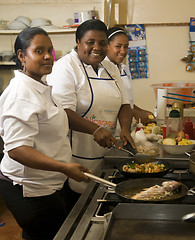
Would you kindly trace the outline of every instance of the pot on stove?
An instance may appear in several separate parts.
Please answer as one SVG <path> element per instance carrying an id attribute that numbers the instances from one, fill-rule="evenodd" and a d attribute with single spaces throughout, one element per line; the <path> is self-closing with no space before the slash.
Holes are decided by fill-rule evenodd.
<path id="1" fill-rule="evenodd" d="M 192 174 L 195 175 L 195 152 L 191 154 L 189 160 L 189 169 Z"/>

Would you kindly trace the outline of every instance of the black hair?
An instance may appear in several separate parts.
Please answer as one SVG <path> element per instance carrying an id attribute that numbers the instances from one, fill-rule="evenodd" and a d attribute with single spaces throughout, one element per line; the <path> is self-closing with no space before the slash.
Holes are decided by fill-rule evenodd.
<path id="1" fill-rule="evenodd" d="M 111 27 L 113 28 L 109 28 L 107 32 L 108 43 L 109 45 L 109 42 L 114 40 L 115 37 L 121 34 L 123 34 L 127 36 L 128 38 L 128 36 L 124 29 L 119 27 Z"/>
<path id="2" fill-rule="evenodd" d="M 105 24 L 105 23 L 98 19 L 90 19 L 92 20 L 88 20 L 84 22 L 77 28 L 76 33 L 76 44 L 78 40 L 80 41 L 83 36 L 84 36 L 87 31 L 92 30 L 104 31 L 107 36 L 107 28 Z"/>
<path id="3" fill-rule="evenodd" d="M 46 31 L 41 28 L 35 27 L 31 27 L 33 28 L 26 28 L 18 34 L 17 38 L 16 38 L 14 46 L 15 54 L 14 59 L 12 59 L 16 62 L 16 66 L 18 69 L 22 69 L 23 67 L 20 60 L 18 58 L 17 53 L 19 49 L 26 53 L 27 48 L 30 46 L 31 42 L 32 39 L 37 35 L 41 34 L 47 36 L 48 36 L 48 33 Z"/>

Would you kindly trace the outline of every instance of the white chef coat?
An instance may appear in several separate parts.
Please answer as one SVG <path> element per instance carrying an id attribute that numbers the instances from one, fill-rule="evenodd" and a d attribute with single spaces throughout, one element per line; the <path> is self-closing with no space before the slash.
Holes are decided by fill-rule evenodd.
<path id="1" fill-rule="evenodd" d="M 123 84 L 129 98 L 130 103 L 132 108 L 133 108 L 134 104 L 134 99 L 132 83 L 131 75 L 129 70 L 128 66 L 123 63 L 120 63 L 120 70 L 119 70 Z M 105 59 L 106 60 L 107 60 L 111 62 L 107 56 Z"/>
<path id="2" fill-rule="evenodd" d="M 54 95 L 63 106 L 65 108 L 69 108 L 75 111 L 81 116 L 102 126 L 114 132 L 116 127 L 116 121 L 119 110 L 122 104 L 129 104 L 129 101 L 122 83 L 119 72 L 116 66 L 109 61 L 104 61 L 104 64 L 99 64 L 98 75 L 96 74 L 91 65 L 87 65 L 81 62 L 76 51 L 72 49 L 71 53 L 63 57 L 54 64 L 52 72 L 47 78 L 47 82 L 53 86 L 52 91 Z M 72 131 L 71 138 L 73 157 L 73 161 L 80 163 L 94 171 L 107 151 L 107 149 L 102 148 L 93 140 L 93 136 L 84 133 L 80 133 Z M 78 186 L 81 185 L 75 182 L 75 186 L 71 185 L 72 180 L 71 179 L 70 184 L 73 190 L 80 192 Z"/>
<path id="3" fill-rule="evenodd" d="M 51 95 L 51 87 L 43 84 L 29 77 L 17 70 L 15 71 L 15 77 L 11 80 L 9 85 L 2 94 L 0 98 L 0 132 L 4 142 L 4 156 L 1 162 L 1 170 L 3 174 L 13 180 L 13 183 L 23 185 L 23 193 L 24 197 L 31 197 L 49 195 L 62 188 L 67 177 L 62 173 L 51 171 L 40 170 L 27 167 L 12 159 L 8 155 L 8 151 L 17 147 L 25 145 L 29 146 L 42 153 L 58 161 L 70 163 L 72 156 L 69 140 L 67 136 L 69 129 L 67 116 L 64 110 Z"/>

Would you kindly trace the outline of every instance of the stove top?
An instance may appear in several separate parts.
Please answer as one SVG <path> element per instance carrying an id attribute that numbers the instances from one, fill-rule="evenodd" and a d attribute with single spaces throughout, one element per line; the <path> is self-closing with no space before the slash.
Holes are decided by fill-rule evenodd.
<path id="1" fill-rule="evenodd" d="M 112 214 L 115 210 L 121 203 L 121 201 L 112 188 L 101 185 L 90 180 L 88 187 L 84 193 L 80 198 L 59 231 L 54 239 L 55 240 L 103 240 L 109 224 L 108 224 L 112 216 Z M 187 195 L 179 202 L 179 205 L 185 208 L 195 208 L 195 176 L 190 173 L 188 169 L 188 161 L 184 160 L 173 161 L 171 158 L 172 165 L 175 169 L 171 172 L 170 172 L 163 177 L 165 179 L 170 179 L 174 180 L 179 181 L 186 185 L 190 190 Z M 100 169 L 98 176 L 107 180 L 109 180 L 117 184 L 123 181 L 127 180 L 116 168 L 116 161 L 110 158 L 105 160 L 103 168 L 104 169 Z M 141 203 L 126 203 L 129 207 L 132 205 L 137 206 L 137 205 L 141 206 L 150 205 L 151 207 L 158 206 L 165 211 L 171 206 L 169 205 L 176 206 L 178 203 L 173 202 L 169 204 L 157 203 L 152 204 L 148 203 L 144 205 Z M 122 159 L 126 161 L 126 158 Z"/>

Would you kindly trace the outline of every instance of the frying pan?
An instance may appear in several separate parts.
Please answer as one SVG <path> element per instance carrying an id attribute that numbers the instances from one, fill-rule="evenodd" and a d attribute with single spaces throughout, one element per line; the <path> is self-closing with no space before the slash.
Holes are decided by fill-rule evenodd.
<path id="1" fill-rule="evenodd" d="M 135 160 L 128 160 L 125 164 L 124 161 L 120 163 L 119 164 L 117 167 L 120 172 L 127 178 L 146 178 L 150 177 L 148 178 L 156 177 L 154 178 L 162 177 L 172 170 L 174 169 L 171 169 L 171 165 L 168 161 L 162 160 L 156 160 L 153 162 L 151 163 L 155 163 L 154 162 L 158 164 L 164 164 L 166 169 L 163 171 L 158 172 L 154 173 L 134 173 L 123 171 L 123 166 L 127 164 L 137 163 L 136 162 Z"/>
<path id="2" fill-rule="evenodd" d="M 138 200 L 132 199 L 132 196 L 142 191 L 143 189 L 151 187 L 155 185 L 162 185 L 162 182 L 166 181 L 170 181 L 170 179 L 156 178 L 144 178 L 132 179 L 121 182 L 119 184 L 115 184 L 111 182 L 104 179 L 98 177 L 92 174 L 87 173 L 83 173 L 91 179 L 99 183 L 101 183 L 105 185 L 110 186 L 115 188 L 115 193 L 118 195 L 122 202 L 167 202 L 172 201 L 179 200 L 186 196 L 189 190 L 187 186 L 182 183 L 181 182 L 181 187 L 171 195 L 164 198 L 159 199 L 147 200 Z"/>

